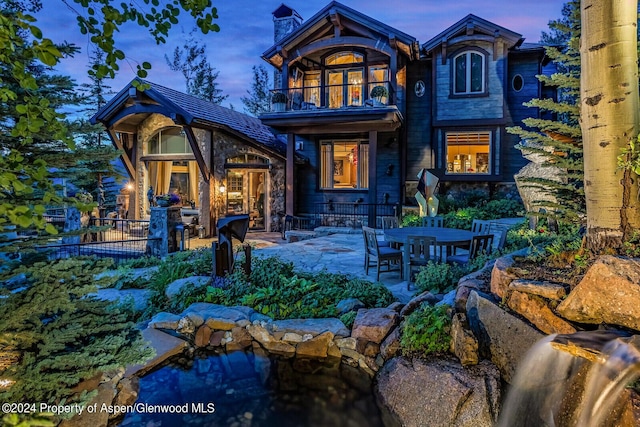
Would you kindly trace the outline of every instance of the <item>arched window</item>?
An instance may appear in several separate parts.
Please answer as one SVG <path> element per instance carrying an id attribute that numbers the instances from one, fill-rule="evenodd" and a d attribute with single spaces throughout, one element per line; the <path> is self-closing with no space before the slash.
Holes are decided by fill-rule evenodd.
<path id="1" fill-rule="evenodd" d="M 486 58 L 483 53 L 476 51 L 466 51 L 455 56 L 453 62 L 454 71 L 453 72 L 453 94 L 476 94 L 485 92 L 485 68 Z"/>
<path id="2" fill-rule="evenodd" d="M 338 52 L 328 56 L 325 60 L 325 65 L 339 65 L 361 63 L 364 61 L 364 55 L 360 53 L 351 51 L 344 51 L 342 52 Z"/>
<path id="3" fill-rule="evenodd" d="M 184 130 L 180 127 L 172 127 L 158 131 L 148 142 L 146 154 L 154 155 L 171 154 L 192 154 L 192 151 Z"/>

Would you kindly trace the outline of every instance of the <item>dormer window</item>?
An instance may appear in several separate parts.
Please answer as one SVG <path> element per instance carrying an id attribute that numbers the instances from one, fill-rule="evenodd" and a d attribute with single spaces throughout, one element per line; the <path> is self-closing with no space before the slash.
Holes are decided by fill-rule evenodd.
<path id="1" fill-rule="evenodd" d="M 485 68 L 486 58 L 483 53 L 476 51 L 466 51 L 455 56 L 453 60 L 453 80 L 453 91 L 454 95 L 480 94 L 485 92 Z"/>

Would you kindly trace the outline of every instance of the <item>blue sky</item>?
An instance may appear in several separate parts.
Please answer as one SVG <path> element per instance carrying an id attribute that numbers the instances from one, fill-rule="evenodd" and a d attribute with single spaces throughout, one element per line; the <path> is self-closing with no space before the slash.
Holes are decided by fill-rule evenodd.
<path id="1" fill-rule="evenodd" d="M 548 20 L 561 18 L 562 0 L 343 0 L 344 4 L 414 37 L 422 44 L 465 16 L 471 13 L 523 35 L 527 42 L 538 42 L 542 31 L 548 31 Z M 220 87 L 230 97 L 222 104 L 228 107 L 231 103 L 239 112 L 244 110 L 239 97 L 245 96 L 252 79 L 252 65 L 266 64 L 261 58 L 261 54 L 273 44 L 273 25 L 271 13 L 281 4 L 283 0 L 249 0 L 217 1 L 212 2 L 218 9 L 220 32 L 199 36 L 206 45 L 209 61 L 220 72 L 218 80 Z M 132 25 L 125 26 L 116 40 L 118 47 L 124 50 L 130 63 L 123 63 L 115 80 L 109 83 L 117 91 L 135 77 L 136 64 L 147 60 L 153 66 L 148 79 L 158 83 L 184 92 L 184 81 L 181 75 L 168 69 L 164 57 L 165 53 L 171 55 L 176 46 L 181 46 L 194 24 L 183 12 L 179 17 L 180 23 L 172 29 L 166 45 L 157 46 L 145 29 Z M 74 58 L 66 60 L 58 67 L 59 72 L 73 76 L 78 82 L 84 82 L 88 61 L 87 51 L 91 46 L 87 37 L 80 34 L 76 23 L 75 12 L 67 7 L 61 0 L 44 0 L 44 9 L 36 15 L 40 27 L 46 36 L 57 42 L 68 41 L 77 44 L 83 51 Z M 298 12 L 306 20 L 328 4 L 329 0 L 295 0 L 283 2 Z"/>

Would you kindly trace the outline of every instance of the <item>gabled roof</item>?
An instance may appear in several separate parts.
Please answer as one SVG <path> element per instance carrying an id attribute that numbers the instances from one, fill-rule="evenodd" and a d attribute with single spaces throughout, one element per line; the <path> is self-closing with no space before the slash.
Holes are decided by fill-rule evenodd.
<path id="1" fill-rule="evenodd" d="M 348 7 L 336 1 L 332 1 L 308 20 L 264 52 L 262 56 L 266 61 L 279 68 L 284 56 L 282 52 L 292 51 L 303 42 L 308 42 L 310 35 L 317 34 L 319 39 L 333 37 L 332 28 L 346 28 L 358 36 L 388 43 L 394 43 L 398 51 L 403 53 L 411 58 L 417 58 L 417 41 L 414 37 Z M 323 32 L 323 29 L 332 30 Z"/>
<path id="2" fill-rule="evenodd" d="M 262 145 L 281 154 L 286 153 L 286 145 L 277 139 L 268 127 L 262 124 L 259 119 L 221 106 L 155 83 L 138 79 L 135 79 L 124 88 L 90 119 L 92 123 L 100 122 L 109 127 L 115 124 L 123 117 L 123 113 L 133 104 L 131 100 L 137 97 L 148 99 L 146 105 L 153 103 L 155 108 L 162 109 L 157 111 L 170 117 L 180 124 L 198 127 L 205 127 L 225 129 Z M 136 80 L 140 83 L 150 85 L 150 88 L 141 92 L 135 89 L 133 84 Z M 150 113 L 155 111 L 132 108 L 131 113 Z"/>
<path id="3" fill-rule="evenodd" d="M 505 28 L 472 14 L 470 14 L 465 17 L 428 41 L 423 44 L 421 49 L 425 53 L 429 54 L 443 43 L 447 42 L 460 36 L 472 36 L 476 35 L 494 37 L 500 37 L 506 40 L 510 47 L 515 47 L 523 42 L 522 35 Z"/>

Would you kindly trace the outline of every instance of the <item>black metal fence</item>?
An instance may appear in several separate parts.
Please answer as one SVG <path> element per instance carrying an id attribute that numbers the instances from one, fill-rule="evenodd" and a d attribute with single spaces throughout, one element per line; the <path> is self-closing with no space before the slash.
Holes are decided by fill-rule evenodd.
<path id="1" fill-rule="evenodd" d="M 46 254 L 49 260 L 60 259 L 78 256 L 88 256 L 107 257 L 111 258 L 117 263 L 132 259 L 140 258 L 146 254 L 147 242 L 155 239 L 141 238 L 124 240 L 83 242 L 77 243 L 48 244 L 37 248 L 38 251 Z M 155 238 L 156 241 L 160 238 Z"/>
<path id="2" fill-rule="evenodd" d="M 81 219 L 82 233 L 75 237 L 78 242 L 71 242 L 74 237 L 68 237 L 62 242 L 56 241 L 46 245 L 38 246 L 38 251 L 45 252 L 49 259 L 57 259 L 75 256 L 87 256 L 110 257 L 117 263 L 130 259 L 138 258 L 145 255 L 148 241 L 158 239 L 150 239 L 148 235 L 149 227 L 149 220 L 135 220 L 115 218 L 99 218 L 91 217 Z M 45 215 L 45 221 L 53 224 L 60 230 L 64 227 L 65 216 L 59 214 Z"/>
<path id="3" fill-rule="evenodd" d="M 319 226 L 346 227 L 357 228 L 368 225 L 378 229 L 382 217 L 397 217 L 400 212 L 400 206 L 396 204 L 375 204 L 351 202 L 328 202 L 316 204 L 315 218 Z M 370 224 L 372 217 L 375 221 L 375 224 Z"/>

